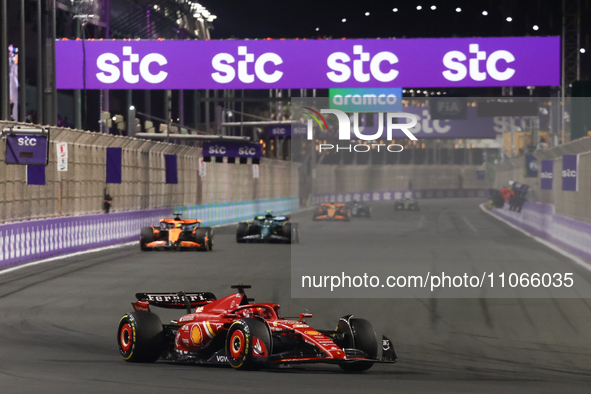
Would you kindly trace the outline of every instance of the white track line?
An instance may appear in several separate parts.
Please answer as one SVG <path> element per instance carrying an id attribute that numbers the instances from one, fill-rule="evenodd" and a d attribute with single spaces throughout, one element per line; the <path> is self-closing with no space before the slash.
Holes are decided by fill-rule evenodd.
<path id="1" fill-rule="evenodd" d="M 478 230 L 470 223 L 466 217 L 462 215 L 462 217 L 465 222 L 474 232 L 478 232 Z"/>
<path id="2" fill-rule="evenodd" d="M 418 230 L 420 229 L 425 218 L 424 214 L 422 217 L 421 215 L 421 218 L 418 224 L 417 229 Z"/>
<path id="3" fill-rule="evenodd" d="M 558 253 L 570 259 L 578 265 L 590 271 L 591 271 L 591 265 L 579 257 L 542 238 L 538 237 L 519 227 L 510 222 L 505 219 L 494 214 L 484 207 L 486 203 L 484 203 L 479 206 L 484 212 L 501 221 L 511 227 L 519 231 L 529 237 L 544 245 Z"/>
<path id="4" fill-rule="evenodd" d="M 130 242 L 102 247 L 61 255 L 20 265 L 5 269 L 0 271 L 0 275 L 6 274 L 23 268 L 34 266 L 54 261 L 91 253 L 99 252 L 107 250 L 120 248 L 134 245 L 139 243 L 139 240 Z"/>

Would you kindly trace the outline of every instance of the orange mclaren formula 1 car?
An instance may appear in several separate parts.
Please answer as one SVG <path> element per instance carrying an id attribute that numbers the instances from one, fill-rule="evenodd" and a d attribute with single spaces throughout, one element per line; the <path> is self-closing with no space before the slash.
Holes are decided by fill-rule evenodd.
<path id="1" fill-rule="evenodd" d="M 352 209 L 345 204 L 339 203 L 321 203 L 314 212 L 313 220 L 336 221 L 350 221 L 352 215 L 351 210 Z"/>
<path id="2" fill-rule="evenodd" d="M 167 218 L 160 220 L 159 226 L 153 226 L 141 228 L 140 245 L 142 251 L 171 249 L 175 250 L 186 249 L 190 248 L 201 251 L 211 251 L 213 248 L 213 229 L 210 227 L 200 227 L 201 221 L 197 219 L 183 219 L 178 215 L 171 219 Z"/>

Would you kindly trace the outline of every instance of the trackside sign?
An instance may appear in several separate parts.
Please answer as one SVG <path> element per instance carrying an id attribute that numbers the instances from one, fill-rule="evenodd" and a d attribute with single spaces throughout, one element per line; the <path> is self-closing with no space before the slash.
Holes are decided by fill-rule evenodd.
<path id="1" fill-rule="evenodd" d="M 562 191 L 578 191 L 578 169 L 579 155 L 563 155 L 562 160 Z"/>
<path id="2" fill-rule="evenodd" d="M 203 157 L 226 157 L 249 158 L 260 158 L 262 153 L 261 145 L 259 143 L 245 142 L 240 143 L 220 141 L 214 142 L 204 142 L 203 147 Z"/>
<path id="3" fill-rule="evenodd" d="M 172 41 L 86 41 L 84 51 L 81 41 L 58 41 L 56 45 L 57 89 L 83 89 L 85 84 L 88 89 L 209 89 L 388 88 L 404 86 L 426 87 L 555 86 L 560 85 L 560 37 L 503 37 L 499 38 L 386 39 L 342 40 L 310 40 L 198 41 L 194 40 Z"/>

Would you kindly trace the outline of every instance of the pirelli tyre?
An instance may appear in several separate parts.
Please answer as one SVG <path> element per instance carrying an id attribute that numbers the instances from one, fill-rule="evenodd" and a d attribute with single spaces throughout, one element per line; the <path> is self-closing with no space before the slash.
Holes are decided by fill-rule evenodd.
<path id="1" fill-rule="evenodd" d="M 129 362 L 150 363 L 157 361 L 165 348 L 165 336 L 160 318 L 156 314 L 149 312 L 135 312 L 124 315 L 121 319 L 118 327 L 117 336 L 119 351 L 123 359 Z"/>
<path id="2" fill-rule="evenodd" d="M 300 238 L 299 225 L 300 224 L 294 223 L 286 223 L 283 228 L 283 235 L 288 238 L 288 243 L 290 243 L 294 244 L 299 243 Z"/>
<path id="3" fill-rule="evenodd" d="M 352 210 L 350 208 L 346 208 L 344 211 L 345 219 L 346 217 L 345 221 L 350 221 L 352 217 Z"/>
<path id="4" fill-rule="evenodd" d="M 370 218 L 371 216 L 371 210 L 372 210 L 371 206 L 369 206 L 365 208 L 364 213 L 367 218 Z"/>
<path id="5" fill-rule="evenodd" d="M 249 227 L 248 223 L 246 222 L 241 222 L 237 224 L 239 225 L 238 226 L 236 234 L 236 241 L 239 243 L 246 243 L 246 240 L 243 238 L 248 235 Z"/>
<path id="6" fill-rule="evenodd" d="M 201 228 L 197 228 L 194 235 L 195 237 L 195 242 L 201 245 L 197 250 L 202 251 L 209 251 L 213 250 L 213 228 L 209 227 L 203 227 Z"/>
<path id="7" fill-rule="evenodd" d="M 404 203 L 395 203 L 394 205 L 394 209 L 395 211 L 404 210 Z"/>
<path id="8" fill-rule="evenodd" d="M 370 322 L 364 319 L 354 318 L 350 318 L 349 324 L 352 335 L 350 346 L 355 349 L 361 350 L 366 354 L 368 358 L 377 358 L 378 344 L 374 328 Z M 373 362 L 369 361 L 361 361 L 357 362 L 339 365 L 345 372 L 360 372 L 368 370 L 373 366 Z"/>
<path id="9" fill-rule="evenodd" d="M 234 369 L 251 370 L 259 369 L 267 364 L 269 354 L 272 354 L 272 339 L 269 327 L 264 321 L 252 318 L 237 320 L 230 326 L 226 338 L 225 349 L 227 356 L 228 362 Z"/>
<path id="10" fill-rule="evenodd" d="M 144 227 L 141 229 L 140 236 L 140 247 L 142 251 L 148 251 L 152 250 L 151 248 L 147 247 L 147 245 L 155 240 L 154 232 L 152 227 Z"/>

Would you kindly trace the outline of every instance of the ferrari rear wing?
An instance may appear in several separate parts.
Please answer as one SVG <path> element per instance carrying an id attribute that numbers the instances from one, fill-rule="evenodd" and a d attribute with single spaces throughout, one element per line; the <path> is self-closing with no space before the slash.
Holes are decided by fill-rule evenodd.
<path id="1" fill-rule="evenodd" d="M 192 307 L 196 307 L 204 305 L 217 299 L 214 294 L 209 292 L 203 292 L 185 293 L 182 292 L 178 293 L 136 293 L 136 300 L 146 302 L 150 305 L 163 308 L 172 309 L 185 309 L 189 305 Z"/>

